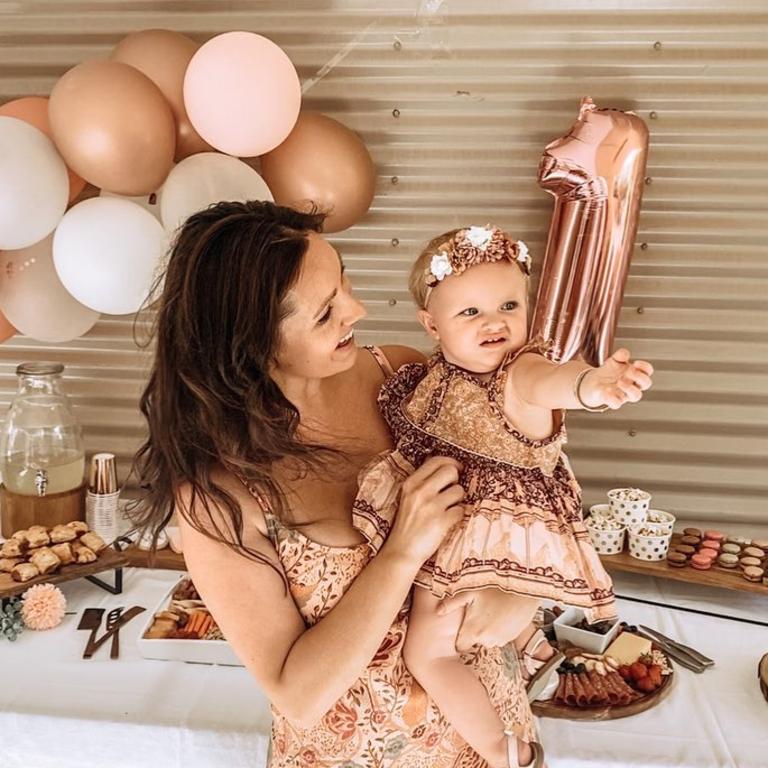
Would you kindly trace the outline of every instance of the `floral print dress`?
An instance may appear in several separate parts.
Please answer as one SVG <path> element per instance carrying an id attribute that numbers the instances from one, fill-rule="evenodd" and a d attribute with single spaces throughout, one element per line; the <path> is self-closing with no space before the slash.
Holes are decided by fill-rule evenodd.
<path id="1" fill-rule="evenodd" d="M 402 651 L 408 620 L 409 602 L 407 600 L 387 633 L 374 657 L 359 679 L 335 704 L 315 726 L 305 729 L 297 728 L 273 706 L 273 718 L 270 768 L 488 768 L 486 764 L 454 731 L 404 665 Z M 269 533 L 288 581 L 290 592 L 306 624 L 312 626 L 332 609 L 372 556 L 369 546 L 365 543 L 350 547 L 333 547 L 316 543 L 299 531 L 282 525 L 274 515 L 265 510 Z M 527 741 L 535 739 L 535 729 L 513 644 L 501 648 L 476 647 L 464 659 L 478 674 L 506 725 Z"/>
<path id="2" fill-rule="evenodd" d="M 562 449 L 566 439 L 563 411 L 555 411 L 555 431 L 547 438 L 534 440 L 519 432 L 504 414 L 504 395 L 508 364 L 522 352 L 541 351 L 541 344 L 535 340 L 507 358 L 487 382 L 448 362 L 439 350 L 426 364 L 405 364 L 381 386 L 379 407 L 396 442 L 396 449 L 382 454 L 360 473 L 359 491 L 353 507 L 353 522 L 377 552 L 387 536 L 396 514 L 403 480 L 430 455 L 452 456 L 463 465 L 459 481 L 465 491 L 463 520 L 447 534 L 433 558 L 422 568 L 415 582 L 438 597 L 489 587 L 532 597 L 555 600 L 583 608 L 591 622 L 616 616 L 615 599 L 612 583 L 593 546 L 583 521 L 580 489 Z"/>
<path id="3" fill-rule="evenodd" d="M 270 768 L 462 768 L 488 768 L 487 764 L 455 732 L 405 666 L 402 655 L 410 604 L 410 598 L 403 606 L 370 663 L 356 682 L 312 728 L 298 728 L 273 707 Z M 307 626 L 313 626 L 334 607 L 373 555 L 367 542 L 349 547 L 334 547 L 314 542 L 298 530 L 282 524 L 255 489 L 249 489 L 264 511 L 268 532 L 288 582 L 290 592 Z M 535 727 L 514 647 L 510 642 L 509 646 L 488 648 L 476 646 L 462 658 L 479 676 L 507 727 L 525 740 L 535 740 Z M 386 372 L 386 361 L 375 347 L 372 352 Z"/>

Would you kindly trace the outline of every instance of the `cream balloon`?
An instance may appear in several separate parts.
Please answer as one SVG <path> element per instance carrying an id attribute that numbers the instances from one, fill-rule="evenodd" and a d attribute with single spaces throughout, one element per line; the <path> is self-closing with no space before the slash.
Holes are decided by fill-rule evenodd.
<path id="1" fill-rule="evenodd" d="M 53 256 L 56 270 L 64 286 L 78 301 L 95 310 L 109 314 L 126 314 L 136 312 L 143 304 L 152 286 L 167 247 L 167 238 L 161 224 L 151 214 L 134 203 L 118 198 L 98 197 L 81 202 L 66 213 L 54 235 Z"/>
<path id="2" fill-rule="evenodd" d="M 90 330 L 99 318 L 99 313 L 79 303 L 66 289 L 57 275 L 53 262 L 52 251 L 53 233 L 43 240 L 24 249 L 0 252 L 0 309 L 19 332 L 40 341 L 54 343 L 69 341 L 78 337 Z"/>
<path id="3" fill-rule="evenodd" d="M 163 187 L 160 202 L 161 219 L 167 231 L 172 232 L 193 214 L 221 201 L 273 200 L 270 190 L 259 174 L 247 164 L 237 158 L 222 154 L 212 152 L 193 155 L 179 162 L 169 175 Z"/>
<path id="4" fill-rule="evenodd" d="M 17 118 L 0 116 L 0 249 L 21 249 L 40 241 L 53 231 L 65 212 L 69 194 L 69 179 L 66 166 L 51 140 L 36 128 Z"/>

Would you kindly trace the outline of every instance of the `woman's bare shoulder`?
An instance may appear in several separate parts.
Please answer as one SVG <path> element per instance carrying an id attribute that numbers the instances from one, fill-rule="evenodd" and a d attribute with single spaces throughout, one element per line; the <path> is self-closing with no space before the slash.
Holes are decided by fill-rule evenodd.
<path id="1" fill-rule="evenodd" d="M 425 355 L 420 351 L 410 347 L 399 345 L 386 345 L 379 348 L 389 361 L 393 368 L 395 370 L 408 363 L 424 363 L 427 359 Z"/>
<path id="2" fill-rule="evenodd" d="M 225 492 L 240 508 L 243 521 L 243 537 L 259 539 L 267 536 L 267 528 L 263 505 L 236 475 L 220 466 L 211 470 L 210 481 Z M 214 533 L 214 529 L 231 534 L 232 527 L 226 507 L 212 499 L 204 500 L 198 493 L 194 497 L 191 483 L 185 482 L 177 489 L 176 500 L 181 525 L 189 528 L 189 512 L 198 521 L 200 526 Z"/>

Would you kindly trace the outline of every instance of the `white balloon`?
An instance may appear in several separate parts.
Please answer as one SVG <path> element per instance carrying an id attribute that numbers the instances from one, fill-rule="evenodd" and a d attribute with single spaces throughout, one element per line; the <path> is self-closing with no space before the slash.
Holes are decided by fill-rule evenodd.
<path id="1" fill-rule="evenodd" d="M 125 196 L 102 189 L 98 195 L 103 198 L 116 198 L 128 201 L 138 205 L 151 214 L 160 222 L 160 190 L 150 195 L 140 196 L 136 197 L 132 196 Z"/>
<path id="2" fill-rule="evenodd" d="M 264 180 L 256 171 L 238 158 L 214 152 L 205 152 L 189 156 L 178 163 L 168 176 L 163 186 L 160 202 L 161 220 L 168 231 L 173 232 L 193 214 L 221 201 L 274 200 Z"/>
<path id="3" fill-rule="evenodd" d="M 120 198 L 99 197 L 86 200 L 76 205 L 67 212 L 55 232 L 53 242 L 53 255 L 56 271 L 67 290 L 81 303 L 97 311 L 109 314 L 126 314 L 136 312 L 145 301 L 158 271 L 167 247 L 167 238 L 161 224 L 149 213 L 136 204 Z"/>
<path id="4" fill-rule="evenodd" d="M 69 193 L 69 180 L 66 166 L 51 140 L 35 127 L 21 120 L 0 115 L 0 249 L 21 249 L 40 241 L 53 231 L 66 209 Z"/>
<path id="5" fill-rule="evenodd" d="M 72 340 L 86 333 L 98 321 L 99 313 L 82 305 L 68 292 L 57 275 L 53 262 L 52 251 L 53 234 L 25 249 L 0 252 L 0 308 L 10 323 L 22 333 L 40 341 L 57 343 Z"/>

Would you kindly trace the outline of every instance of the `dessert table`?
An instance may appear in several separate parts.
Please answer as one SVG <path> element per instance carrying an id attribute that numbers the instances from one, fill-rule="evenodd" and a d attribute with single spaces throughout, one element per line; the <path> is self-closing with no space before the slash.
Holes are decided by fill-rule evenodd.
<path id="1" fill-rule="evenodd" d="M 120 659 L 111 661 L 106 646 L 90 660 L 81 660 L 88 633 L 75 631 L 83 608 L 143 605 L 151 612 L 180 574 L 176 572 L 130 568 L 125 571 L 123 595 L 113 596 L 84 580 L 62 584 L 71 613 L 59 628 L 45 632 L 25 631 L 16 642 L 0 644 L 0 764 L 5 768 L 134 768 L 147 765 L 180 766 L 187 768 L 258 768 L 266 763 L 270 717 L 266 699 L 243 668 L 144 660 L 134 644 L 146 620 L 143 613 L 120 631 Z M 764 768 L 768 763 L 768 705 L 761 696 L 756 675 L 758 660 L 768 649 L 768 627 L 689 613 L 621 599 L 619 612 L 626 621 L 646 624 L 696 647 L 717 661 L 716 668 L 699 675 L 675 665 L 675 688 L 657 708 L 629 718 L 603 722 L 538 720 L 550 768 L 579 768 L 583 766 L 691 768 Z M 703 588 L 629 574 L 616 574 L 616 589 L 619 594 L 768 622 L 768 597 Z"/>

